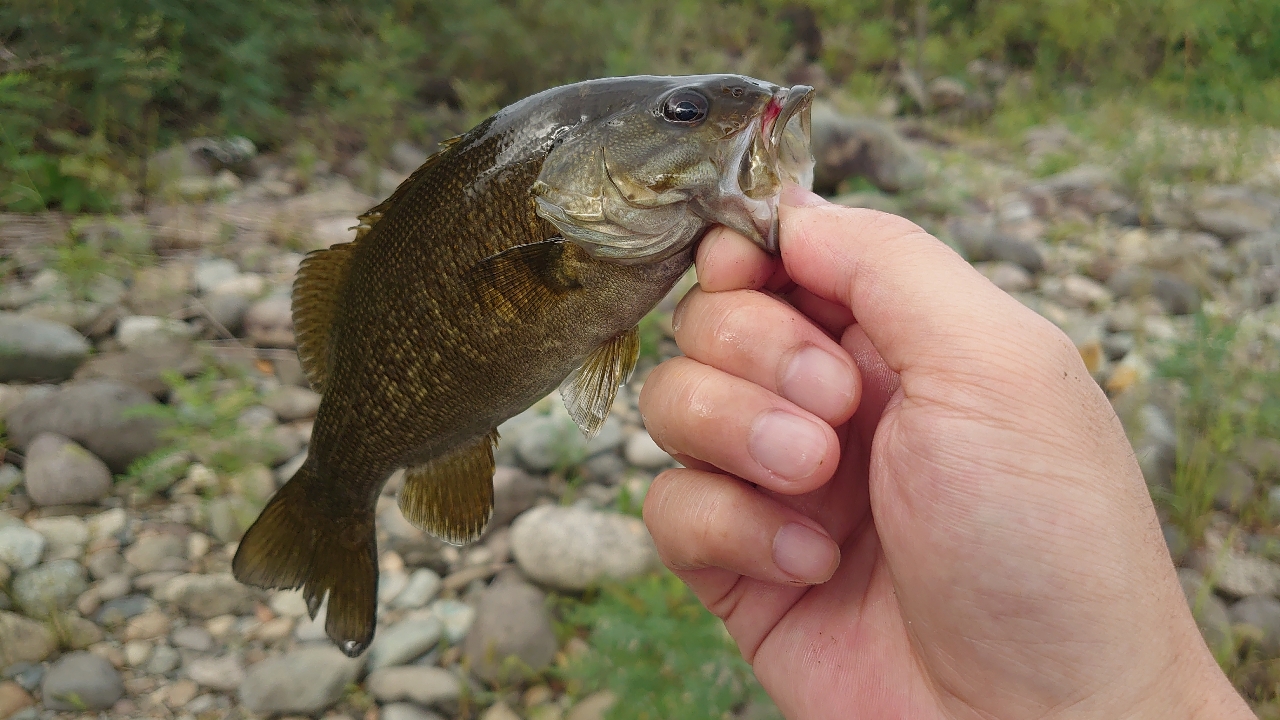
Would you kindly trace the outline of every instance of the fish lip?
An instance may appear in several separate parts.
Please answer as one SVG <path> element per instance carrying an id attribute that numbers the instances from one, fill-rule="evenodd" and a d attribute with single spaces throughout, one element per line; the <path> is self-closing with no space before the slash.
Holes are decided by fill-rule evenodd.
<path id="1" fill-rule="evenodd" d="M 806 111 L 811 107 L 815 92 L 813 86 L 797 85 L 789 88 L 781 88 L 772 96 L 763 113 L 761 128 L 761 138 L 766 141 L 766 147 L 775 152 L 780 144 L 786 127 L 796 115 L 800 112 L 802 128 L 807 139 L 810 134 L 809 115 Z"/>
<path id="2" fill-rule="evenodd" d="M 762 112 L 759 130 L 760 138 L 770 162 L 775 169 L 782 169 L 779 153 L 787 127 L 798 114 L 801 128 L 807 147 L 811 137 L 810 111 L 815 93 L 812 86 L 797 85 L 789 88 L 781 88 L 775 92 Z M 764 201 L 769 209 L 767 218 L 751 213 L 763 249 L 774 255 L 780 254 L 780 220 L 778 210 L 778 196 L 773 196 Z"/>

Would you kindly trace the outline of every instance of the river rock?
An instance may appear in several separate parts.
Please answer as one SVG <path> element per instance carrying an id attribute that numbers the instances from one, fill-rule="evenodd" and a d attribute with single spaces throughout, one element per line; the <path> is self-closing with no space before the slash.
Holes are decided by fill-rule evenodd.
<path id="1" fill-rule="evenodd" d="M 264 405 L 273 411 L 281 422 L 291 422 L 315 417 L 320 404 L 320 395 L 309 389 L 292 386 L 283 386 L 264 398 Z"/>
<path id="2" fill-rule="evenodd" d="M 51 666 L 44 676 L 41 686 L 42 704 L 52 710 L 106 710 L 124 696 L 123 678 L 106 658 L 87 652 L 74 652 L 64 656 Z"/>
<path id="3" fill-rule="evenodd" d="M 1251 596 L 1242 600 L 1231 606 L 1229 613 L 1234 622 L 1249 626 L 1254 632 L 1253 640 L 1260 647 L 1267 658 L 1274 658 L 1280 655 L 1280 600 L 1269 596 Z"/>
<path id="4" fill-rule="evenodd" d="M 75 561 L 67 559 L 43 564 L 17 574 L 12 583 L 13 599 L 28 616 L 43 617 L 71 606 L 78 596 L 88 589 L 85 569 Z"/>
<path id="5" fill-rule="evenodd" d="M 1271 230 L 1276 219 L 1278 203 L 1275 198 L 1267 197 L 1241 186 L 1220 186 L 1208 188 L 1195 197 L 1192 203 L 1192 215 L 1199 227 L 1224 239 L 1233 240 L 1252 233 L 1259 233 Z"/>
<path id="6" fill-rule="evenodd" d="M 40 533 L 19 522 L 0 526 L 0 563 L 14 570 L 25 570 L 36 565 L 42 557 L 47 541 Z"/>
<path id="7" fill-rule="evenodd" d="M 422 607 L 438 594 L 442 586 L 442 578 L 430 568 L 419 568 L 411 574 L 405 587 L 396 597 L 391 605 L 398 608 L 413 609 Z"/>
<path id="8" fill-rule="evenodd" d="M 967 95 L 967 90 L 964 84 L 955 78 L 940 76 L 929 82 L 926 91 L 930 102 L 935 109 L 944 110 L 957 107 L 964 103 Z"/>
<path id="9" fill-rule="evenodd" d="M 643 523 L 637 518 L 579 507 L 564 507 L 547 505 L 534 508 L 521 515 L 513 524 L 511 538 L 513 553 L 522 570 L 533 580 L 564 590 L 582 590 L 604 579 L 625 580 L 647 572 L 657 561 L 657 553 Z"/>
<path id="10" fill-rule="evenodd" d="M 57 649 L 57 641 L 54 635 L 44 624 L 11 612 L 0 611 L 0 669 L 17 663 L 24 662 L 37 663 L 42 661 Z"/>
<path id="11" fill-rule="evenodd" d="M 2 681 L 0 685 L 0 718 L 11 718 L 16 716 L 18 712 L 34 705 L 35 701 L 30 695 L 19 683 L 12 681 Z"/>
<path id="12" fill-rule="evenodd" d="M 171 262 L 156 266 L 140 268 L 134 275 L 127 297 L 127 303 L 136 315 L 166 317 L 180 313 L 188 303 L 188 296 L 191 289 L 191 271 L 189 265 L 179 262 Z"/>
<path id="13" fill-rule="evenodd" d="M 252 344 L 261 347 L 293 348 L 295 343 L 290 297 L 286 294 L 275 294 L 254 302 L 246 312 L 243 323 L 246 337 Z"/>
<path id="14" fill-rule="evenodd" d="M 531 471 L 541 472 L 572 467 L 587 457 L 587 441 L 571 418 L 558 409 L 551 414 L 537 417 L 522 425 L 517 441 L 517 454 L 522 464 Z"/>
<path id="15" fill-rule="evenodd" d="M 302 647 L 250 666 L 238 692 L 240 701 L 249 712 L 261 714 L 315 714 L 336 703 L 343 695 L 348 685 L 356 679 L 362 664 L 361 660 L 348 658 L 332 646 Z"/>
<path id="16" fill-rule="evenodd" d="M 641 430 L 633 433 L 626 443 L 625 450 L 625 456 L 627 461 L 634 466 L 645 469 L 656 470 L 670 466 L 674 461 L 670 455 L 658 445 L 646 431 Z"/>
<path id="17" fill-rule="evenodd" d="M 589 695 L 574 705 L 566 717 L 566 720 L 603 720 L 608 712 L 617 703 L 617 696 L 609 690 L 602 690 Z"/>
<path id="18" fill-rule="evenodd" d="M 475 676 L 495 685 L 518 680 L 528 675 L 540 673 L 548 667 L 556 655 L 558 644 L 546 605 L 546 597 L 543 592 L 514 576 L 504 575 L 495 580 L 483 593 L 477 608 L 476 620 L 464 643 L 464 652 Z"/>
<path id="19" fill-rule="evenodd" d="M 1120 269 L 1108 280 L 1108 286 L 1118 297 L 1135 297 L 1154 296 L 1171 315 L 1184 315 L 1193 313 L 1200 308 L 1200 293 L 1197 288 L 1173 273 L 1137 267 Z"/>
<path id="20" fill-rule="evenodd" d="M 811 146 L 815 160 L 814 177 L 814 190 L 828 195 L 834 194 L 840 182 L 853 177 L 864 177 L 882 191 L 894 193 L 916 188 L 924 183 L 925 165 L 919 157 L 890 126 L 874 120 L 844 116 L 825 103 L 815 103 L 812 113 Z"/>
<path id="21" fill-rule="evenodd" d="M 1195 570 L 1188 568 L 1178 568 L 1178 577 L 1185 596 L 1205 640 L 1212 648 L 1221 648 L 1232 637 L 1231 621 L 1226 604 L 1214 593 L 1205 589 L 1203 576 Z"/>
<path id="22" fill-rule="evenodd" d="M 133 350 L 150 347 L 168 345 L 187 340 L 194 335 L 195 329 L 186 323 L 175 319 L 153 316 L 129 316 L 121 319 L 116 326 L 116 340 L 125 350 Z"/>
<path id="23" fill-rule="evenodd" d="M 80 445 L 58 434 L 46 432 L 38 435 L 27 445 L 24 480 L 28 496 L 38 505 L 47 506 L 96 503 L 111 493 L 113 476 L 106 464 Z"/>
<path id="24" fill-rule="evenodd" d="M 178 559 L 185 567 L 185 543 L 183 539 L 173 534 L 164 533 L 143 536 L 137 539 L 124 553 L 124 559 L 139 573 L 145 573 L 163 569 L 173 569 L 171 560 Z"/>
<path id="25" fill-rule="evenodd" d="M 207 618 L 247 611 L 251 605 L 250 590 L 228 574 L 201 575 L 192 573 L 178 576 L 159 586 L 153 596 L 161 602 L 174 602 L 185 612 L 196 617 Z"/>
<path id="26" fill-rule="evenodd" d="M 93 380 L 64 386 L 58 391 L 27 399 L 9 412 L 6 418 L 10 438 L 17 447 L 25 450 L 39 433 L 51 432 L 75 441 L 106 463 L 113 472 L 124 473 L 132 461 L 157 449 L 163 444 L 157 434 L 162 425 L 158 419 L 135 416 L 133 408 L 156 405 L 155 398 L 142 390 L 113 381 Z"/>
<path id="27" fill-rule="evenodd" d="M 382 706 L 380 710 L 380 720 L 444 720 L 441 716 L 433 712 L 423 709 L 412 703 L 390 703 Z"/>
<path id="28" fill-rule="evenodd" d="M 531 475 L 517 468 L 500 465 L 495 470 L 493 481 L 495 498 L 493 515 L 488 527 L 488 532 L 504 527 L 516 517 L 534 505 L 542 494 L 548 491 L 546 480 Z"/>
<path id="29" fill-rule="evenodd" d="M 169 387 L 163 377 L 165 373 L 174 372 L 184 377 L 190 377 L 200 372 L 204 365 L 190 341 L 176 341 L 154 345 L 148 345 L 125 351 L 108 352 L 93 356 L 78 369 L 75 375 L 77 381 L 100 379 L 111 380 L 141 389 L 159 399 L 168 393 Z"/>
<path id="30" fill-rule="evenodd" d="M 187 676 L 202 686 L 217 691 L 233 691 L 240 687 L 246 677 L 243 661 L 239 654 L 233 653 L 217 657 L 203 657 L 193 658 L 184 665 Z"/>
<path id="31" fill-rule="evenodd" d="M 62 516 L 60 517 L 36 518 L 28 522 L 29 526 L 41 534 L 47 542 L 44 558 L 46 562 L 57 559 L 79 559 L 89 538 L 89 529 L 84 520 L 75 516 Z"/>
<path id="32" fill-rule="evenodd" d="M 239 273 L 239 269 L 234 261 L 224 258 L 214 258 L 198 262 L 193 270 L 193 281 L 197 292 L 202 295 L 210 293 L 222 283 L 236 277 Z"/>
<path id="33" fill-rule="evenodd" d="M 422 655 L 436 646 L 442 635 L 443 627 L 438 618 L 428 614 L 425 618 L 404 620 L 379 632 L 370 648 L 369 655 L 369 666 L 371 670 L 405 664 Z"/>
<path id="34" fill-rule="evenodd" d="M 370 673 L 366 681 L 366 689 L 381 702 L 393 702 L 407 700 L 423 706 L 435 706 L 446 709 L 456 705 L 462 690 L 458 677 L 445 669 L 429 666 L 401 666 L 383 668 Z"/>
<path id="35" fill-rule="evenodd" d="M 87 340 L 72 328 L 63 324 L 0 311 L 0 382 L 20 381 L 62 381 L 70 378 L 78 366 L 88 357 L 91 347 Z"/>

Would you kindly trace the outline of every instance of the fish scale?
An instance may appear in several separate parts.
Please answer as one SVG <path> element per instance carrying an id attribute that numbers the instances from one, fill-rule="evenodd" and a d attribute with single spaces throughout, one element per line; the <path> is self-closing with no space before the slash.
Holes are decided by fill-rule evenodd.
<path id="1" fill-rule="evenodd" d="M 638 356 L 637 324 L 691 265 L 696 243 L 714 223 L 728 224 L 770 250 L 776 247 L 776 201 L 783 181 L 809 183 L 808 130 L 809 87 L 785 89 L 743 76 L 611 78 L 555 88 L 512 105 L 442 147 L 383 202 L 361 217 L 356 241 L 307 255 L 294 286 L 293 307 L 300 362 L 321 399 L 306 461 L 269 503 L 239 544 L 232 571 L 242 582 L 272 588 L 301 588 L 313 617 L 327 597 L 326 633 L 349 655 L 359 655 L 372 640 L 376 618 L 377 559 L 373 508 L 391 472 L 407 468 L 399 503 L 407 519 L 434 535 L 459 545 L 480 537 L 493 511 L 493 452 L 497 426 L 560 386 L 569 413 L 589 437 L 598 429 Z"/>

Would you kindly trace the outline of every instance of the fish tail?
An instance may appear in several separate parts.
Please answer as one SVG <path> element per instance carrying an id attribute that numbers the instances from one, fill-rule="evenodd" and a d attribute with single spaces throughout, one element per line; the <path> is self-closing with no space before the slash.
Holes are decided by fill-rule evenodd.
<path id="1" fill-rule="evenodd" d="M 335 517 L 313 500 L 324 490 L 318 487 L 316 472 L 311 462 L 306 462 L 290 480 L 276 493 L 241 540 L 232 564 L 234 576 L 243 583 L 266 588 L 301 589 L 313 620 L 327 594 L 326 633 L 346 655 L 356 657 L 367 648 L 373 637 L 376 619 L 377 560 L 373 508 L 346 506 L 342 517 Z"/>

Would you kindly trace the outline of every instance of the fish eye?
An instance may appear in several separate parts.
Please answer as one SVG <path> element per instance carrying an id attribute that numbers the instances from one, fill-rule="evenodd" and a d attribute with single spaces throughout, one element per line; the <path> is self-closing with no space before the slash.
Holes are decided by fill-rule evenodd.
<path id="1" fill-rule="evenodd" d="M 687 89 L 674 92 L 665 102 L 662 109 L 662 114 L 665 119 L 671 122 L 680 124 L 691 125 L 701 121 L 706 117 L 709 103 L 706 97 L 697 91 Z"/>

